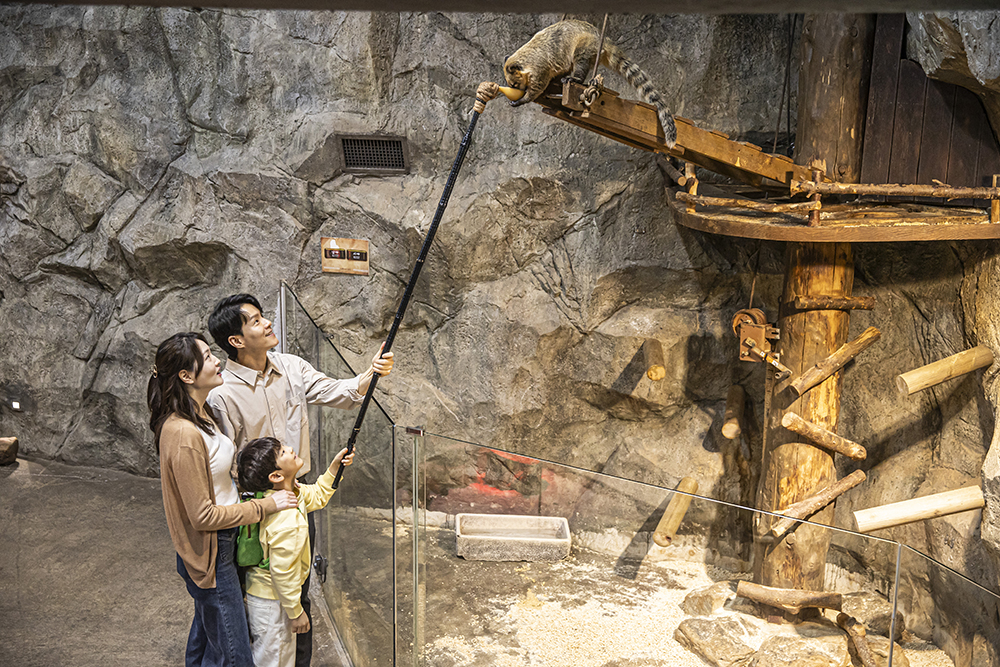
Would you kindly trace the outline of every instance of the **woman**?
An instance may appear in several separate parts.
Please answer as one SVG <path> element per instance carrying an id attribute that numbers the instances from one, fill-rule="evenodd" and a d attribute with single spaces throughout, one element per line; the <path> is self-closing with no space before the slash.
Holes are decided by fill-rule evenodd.
<path id="1" fill-rule="evenodd" d="M 222 384 L 221 368 L 204 338 L 198 333 L 178 333 L 159 344 L 147 394 L 151 414 L 150 425 L 160 457 L 162 492 L 168 526 L 177 555 L 177 569 L 195 603 L 195 613 L 188 638 L 185 666 L 253 667 L 248 627 L 234 557 L 237 526 L 260 521 L 265 515 L 297 505 L 291 492 L 279 492 L 267 498 L 241 503 L 231 474 L 235 453 L 233 442 L 221 432 L 206 399 L 211 389 Z"/>

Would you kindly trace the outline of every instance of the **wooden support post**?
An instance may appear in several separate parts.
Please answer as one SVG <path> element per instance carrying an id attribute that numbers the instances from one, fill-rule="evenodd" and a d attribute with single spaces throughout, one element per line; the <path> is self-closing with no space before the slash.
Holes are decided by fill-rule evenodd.
<path id="1" fill-rule="evenodd" d="M 990 206 L 990 215 L 989 219 L 992 224 L 1000 223 L 1000 200 L 992 198 Z M 992 186 L 996 189 L 998 186 L 998 179 L 1000 179 L 1000 175 L 992 175 Z"/>
<path id="2" fill-rule="evenodd" d="M 863 624 L 853 617 L 842 612 L 837 615 L 837 624 L 847 632 L 855 647 L 863 667 L 880 667 L 866 638 L 866 631 Z"/>
<path id="3" fill-rule="evenodd" d="M 724 423 L 722 427 L 722 433 L 725 438 L 732 440 L 739 438 L 742 432 L 742 424 L 745 402 L 745 393 L 742 386 L 734 384 L 730 386 L 727 395 L 725 410 Z"/>
<path id="4" fill-rule="evenodd" d="M 880 338 L 881 332 L 875 327 L 869 327 L 856 339 L 842 346 L 824 360 L 820 361 L 796 378 L 785 383 L 799 396 L 800 396 L 832 375 L 872 344 Z M 785 387 L 779 387 L 779 392 Z"/>
<path id="5" fill-rule="evenodd" d="M 653 534 L 653 539 L 656 544 L 662 547 L 666 547 L 670 545 L 686 513 L 692 498 L 684 493 L 695 494 L 698 489 L 698 482 L 690 477 L 686 477 L 681 480 L 676 488 L 683 493 L 674 493 L 663 514 Z"/>
<path id="6" fill-rule="evenodd" d="M 800 310 L 850 310 L 854 309 L 865 310 L 870 310 L 874 308 L 875 304 L 875 297 L 840 297 L 818 296 L 796 296 L 793 303 L 795 309 Z"/>
<path id="7" fill-rule="evenodd" d="M 693 163 L 689 162 L 685 162 L 685 170 L 684 174 L 686 182 L 687 190 L 688 194 L 695 196 L 698 194 L 698 181 L 695 175 L 695 167 Z M 695 213 L 695 206 L 690 202 L 686 204 L 686 211 L 689 213 Z"/>
<path id="8" fill-rule="evenodd" d="M 800 435 L 807 438 L 817 445 L 834 452 L 839 453 L 856 460 L 864 460 L 867 455 L 866 449 L 857 443 L 842 437 L 824 428 L 803 419 L 796 413 L 791 411 L 784 414 L 781 422 L 783 427 Z"/>
<path id="9" fill-rule="evenodd" d="M 842 594 L 833 592 L 775 588 L 756 584 L 746 581 L 738 581 L 736 595 L 767 605 L 784 609 L 793 613 L 798 613 L 804 608 L 827 608 L 839 611 L 842 607 Z"/>
<path id="10" fill-rule="evenodd" d="M 991 349 L 985 346 L 978 346 L 897 376 L 896 381 L 897 388 L 904 397 L 957 377 L 991 365 L 994 361 L 994 355 Z"/>
<path id="11" fill-rule="evenodd" d="M 801 519 L 805 519 L 820 509 L 828 505 L 845 492 L 856 486 L 866 479 L 865 473 L 859 469 L 849 475 L 822 490 L 813 496 L 790 506 L 781 512 L 786 518 L 779 519 L 772 524 L 771 531 L 772 535 L 779 539 L 795 526 Z"/>
<path id="12" fill-rule="evenodd" d="M 658 339 L 648 338 L 643 343 L 642 348 L 647 377 L 651 380 L 656 381 L 662 380 L 666 374 L 662 345 Z"/>
<path id="13" fill-rule="evenodd" d="M 854 520 L 854 528 L 857 532 L 866 533 L 876 530 L 903 525 L 918 521 L 981 508 L 985 503 L 984 496 L 981 487 L 972 486 L 857 511 L 853 512 Z"/>

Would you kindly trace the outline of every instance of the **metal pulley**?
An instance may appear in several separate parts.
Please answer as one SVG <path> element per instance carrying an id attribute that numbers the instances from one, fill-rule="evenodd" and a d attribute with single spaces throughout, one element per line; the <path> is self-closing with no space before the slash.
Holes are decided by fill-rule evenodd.
<path id="1" fill-rule="evenodd" d="M 740 341 L 739 356 L 740 360 L 766 363 L 776 370 L 776 379 L 781 380 L 791 375 L 791 370 L 780 362 L 777 354 L 772 351 L 771 341 L 779 338 L 779 330 L 767 323 L 766 317 L 763 311 L 757 308 L 748 308 L 737 311 L 733 317 L 732 324 L 733 332 Z"/>

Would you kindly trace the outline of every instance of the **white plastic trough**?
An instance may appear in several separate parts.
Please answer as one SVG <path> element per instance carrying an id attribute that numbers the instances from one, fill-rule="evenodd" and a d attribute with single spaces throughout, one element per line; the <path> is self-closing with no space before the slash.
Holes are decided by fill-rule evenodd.
<path id="1" fill-rule="evenodd" d="M 567 520 L 563 517 L 461 513 L 456 515 L 455 524 L 457 555 L 470 560 L 513 561 L 559 561 L 570 553 L 571 539 Z"/>

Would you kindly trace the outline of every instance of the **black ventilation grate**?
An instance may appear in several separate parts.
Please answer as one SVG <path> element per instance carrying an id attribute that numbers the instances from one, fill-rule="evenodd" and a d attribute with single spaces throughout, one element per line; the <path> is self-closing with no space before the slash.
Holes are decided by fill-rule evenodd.
<path id="1" fill-rule="evenodd" d="M 342 137 L 342 147 L 345 171 L 369 172 L 373 171 L 406 173 L 408 168 L 404 143 L 400 138 L 366 137 Z"/>

